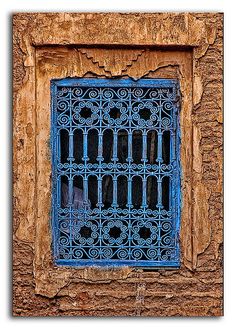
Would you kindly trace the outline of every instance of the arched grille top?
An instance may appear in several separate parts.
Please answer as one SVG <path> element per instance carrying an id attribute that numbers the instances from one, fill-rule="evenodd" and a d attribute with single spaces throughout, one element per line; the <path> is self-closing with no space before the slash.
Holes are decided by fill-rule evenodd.
<path id="1" fill-rule="evenodd" d="M 180 145 L 179 110 L 178 106 L 179 88 L 178 81 L 167 79 L 141 79 L 136 82 L 131 79 L 69 79 L 51 80 L 51 114 L 52 174 L 52 223 L 55 264 L 76 266 L 97 265 L 123 265 L 157 267 L 167 266 L 179 267 L 179 247 L 178 236 L 180 216 Z"/>

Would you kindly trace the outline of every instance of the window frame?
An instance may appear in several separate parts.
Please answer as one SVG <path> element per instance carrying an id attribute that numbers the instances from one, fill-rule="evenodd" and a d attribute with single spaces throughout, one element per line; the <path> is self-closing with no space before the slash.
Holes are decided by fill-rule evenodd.
<path id="1" fill-rule="evenodd" d="M 126 266 L 148 268 L 180 268 L 180 249 L 179 238 L 181 207 L 181 174 L 180 151 L 180 90 L 179 81 L 176 79 L 142 78 L 136 81 L 131 78 L 118 78 L 114 79 L 104 78 L 60 78 L 60 79 L 51 79 L 51 136 L 52 180 L 52 197 L 51 208 L 53 244 L 54 261 L 56 265 L 65 266 L 85 267 L 94 265 L 97 266 Z M 57 187 L 55 183 L 57 179 L 56 172 L 56 167 L 57 159 L 56 155 L 57 149 L 57 128 L 55 124 L 56 120 L 56 112 L 54 99 L 57 87 L 78 87 L 95 87 L 114 88 L 118 87 L 131 88 L 173 88 L 173 94 L 176 96 L 172 103 L 175 104 L 176 118 L 176 122 L 172 123 L 175 125 L 175 150 L 176 162 L 175 183 L 173 189 L 175 196 L 176 205 L 175 214 L 175 219 L 172 218 L 173 222 L 173 227 L 172 234 L 174 242 L 175 256 L 174 260 L 163 261 L 137 260 L 120 260 L 116 259 L 111 261 L 104 259 L 85 259 L 77 260 L 73 259 L 67 260 L 65 259 L 61 260 L 58 256 L 58 225 L 55 213 L 56 213 L 57 193 Z M 137 249 L 143 249 L 139 245 Z"/>

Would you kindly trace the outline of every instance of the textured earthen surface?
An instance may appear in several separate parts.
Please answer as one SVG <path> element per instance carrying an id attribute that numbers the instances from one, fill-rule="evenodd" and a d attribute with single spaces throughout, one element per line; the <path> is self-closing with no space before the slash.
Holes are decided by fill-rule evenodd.
<path id="1" fill-rule="evenodd" d="M 14 229 L 13 280 L 13 314 L 19 316 L 80 315 L 101 316 L 222 316 L 222 135 L 222 14 L 173 13 L 151 14 L 22 14 L 13 17 L 14 92 L 14 212 L 13 224 Z M 181 128 L 182 134 L 181 157 L 183 174 L 182 179 L 181 249 L 182 263 L 180 270 L 145 270 L 125 267 L 120 269 L 100 269 L 96 268 L 78 269 L 55 267 L 51 256 L 50 199 L 51 194 L 50 179 L 51 172 L 49 143 L 50 125 L 50 79 L 67 76 L 97 76 L 102 77 L 129 76 L 135 79 L 146 76 L 151 77 L 179 78 L 181 87 Z"/>

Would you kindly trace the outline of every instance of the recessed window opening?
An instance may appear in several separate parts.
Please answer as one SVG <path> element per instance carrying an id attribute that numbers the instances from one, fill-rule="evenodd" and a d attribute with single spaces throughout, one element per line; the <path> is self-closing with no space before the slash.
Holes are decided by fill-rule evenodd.
<path id="1" fill-rule="evenodd" d="M 127 79 L 64 79 L 52 81 L 52 124 L 53 216 L 52 220 L 55 261 L 57 265 L 86 266 L 121 265 L 157 267 L 179 267 L 179 249 L 178 238 L 180 208 L 180 181 L 179 124 L 178 120 L 179 110 L 177 102 L 178 84 L 176 80 L 141 79 L 137 82 Z"/>

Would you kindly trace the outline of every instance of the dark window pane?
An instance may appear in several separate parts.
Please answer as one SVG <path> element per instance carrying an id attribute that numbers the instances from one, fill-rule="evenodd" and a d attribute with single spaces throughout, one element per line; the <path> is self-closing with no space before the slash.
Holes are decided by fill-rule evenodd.
<path id="1" fill-rule="evenodd" d="M 111 108 L 110 111 L 110 117 L 114 119 L 116 119 L 120 117 L 120 110 L 118 108 L 114 107 L 115 108 Z"/>
<path id="2" fill-rule="evenodd" d="M 149 176 L 147 180 L 147 198 L 148 208 L 152 209 L 152 210 L 156 209 L 157 199 L 157 178 L 154 176 Z"/>
<path id="3" fill-rule="evenodd" d="M 91 109 L 86 107 L 82 108 L 80 111 L 80 115 L 81 117 L 86 119 L 90 117 L 91 117 L 92 113 Z"/>
<path id="4" fill-rule="evenodd" d="M 169 209 L 169 181 L 170 183 L 169 177 L 165 176 L 164 178 L 163 176 L 162 183 L 162 202 L 164 209 L 168 211 Z"/>
<path id="5" fill-rule="evenodd" d="M 112 206 L 111 205 L 113 200 L 113 186 L 112 177 L 109 175 L 107 175 L 103 177 L 102 186 L 103 202 L 104 208 L 108 208 Z"/>
<path id="6" fill-rule="evenodd" d="M 67 130 L 63 129 L 61 130 L 60 131 L 60 149 L 61 163 L 65 163 L 68 162 L 67 157 L 68 159 L 69 153 L 69 134 Z"/>
<path id="7" fill-rule="evenodd" d="M 76 164 L 82 163 L 83 151 L 83 135 L 82 130 L 78 129 L 75 129 L 74 134 L 73 144 L 74 146 L 74 160 Z"/>
<path id="8" fill-rule="evenodd" d="M 97 177 L 92 175 L 90 175 L 88 179 L 88 197 L 91 204 L 91 207 L 92 209 L 97 207 L 96 205 L 98 201 L 98 186 Z"/>
<path id="9" fill-rule="evenodd" d="M 113 149 L 113 134 L 112 130 L 108 129 L 106 129 L 103 134 L 103 155 L 104 161 L 105 163 L 109 163 L 111 161 Z"/>
<path id="10" fill-rule="evenodd" d="M 162 146 L 163 160 L 164 164 L 169 164 L 170 160 L 170 132 L 168 131 L 164 131 L 162 138 Z"/>
<path id="11" fill-rule="evenodd" d="M 141 207 L 142 203 L 142 178 L 139 176 L 134 176 L 132 182 L 132 199 L 133 207 L 137 209 L 139 209 Z"/>
<path id="12" fill-rule="evenodd" d="M 151 113 L 149 109 L 143 108 L 144 109 L 140 109 L 139 112 L 140 118 L 145 120 L 145 121 L 150 119 L 150 115 Z"/>
<path id="13" fill-rule="evenodd" d="M 68 207 L 68 180 L 67 176 L 61 176 L 61 180 L 60 191 L 61 201 L 60 199 L 61 208 L 65 208 Z"/>
<path id="14" fill-rule="evenodd" d="M 137 164 L 140 163 L 141 163 L 142 155 L 142 132 L 139 130 L 137 130 L 133 132 L 132 139 L 132 150 L 133 162 Z"/>
<path id="15" fill-rule="evenodd" d="M 126 208 L 127 200 L 127 178 L 124 176 L 119 176 L 117 182 L 117 189 L 118 191 L 117 196 L 118 204 L 120 208 Z"/>
<path id="16" fill-rule="evenodd" d="M 98 131 L 95 129 L 90 129 L 88 133 L 88 152 L 89 162 L 92 163 L 97 163 L 98 149 Z"/>
<path id="17" fill-rule="evenodd" d="M 156 160 L 157 156 L 157 132 L 155 131 L 149 131 L 147 135 L 147 155 L 148 163 L 154 164 Z"/>
<path id="18" fill-rule="evenodd" d="M 125 163 L 128 156 L 128 134 L 126 130 L 120 130 L 118 133 L 118 158 L 120 163 Z"/>

